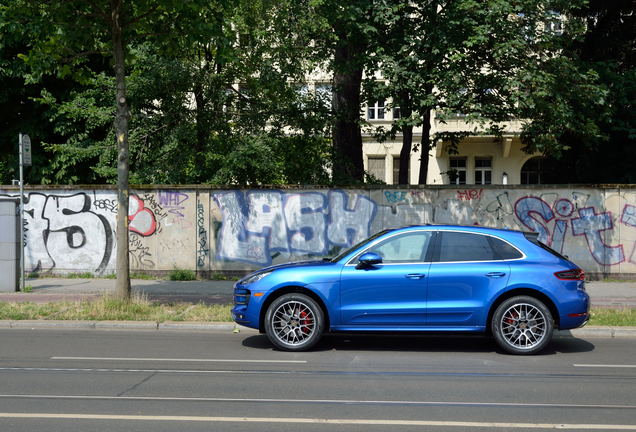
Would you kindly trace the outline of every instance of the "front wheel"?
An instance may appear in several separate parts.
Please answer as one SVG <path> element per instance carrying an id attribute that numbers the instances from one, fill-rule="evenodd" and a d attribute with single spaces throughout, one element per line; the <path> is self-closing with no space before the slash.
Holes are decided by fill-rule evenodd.
<path id="1" fill-rule="evenodd" d="M 552 315 L 544 303 L 534 297 L 524 296 L 518 296 L 508 299 L 498 306 L 491 321 L 491 330 L 498 345 L 504 350 L 510 353 L 523 355 L 534 354 L 542 350 L 551 341 L 553 330 L 553 320 Z"/>
<path id="2" fill-rule="evenodd" d="M 288 351 L 305 351 L 314 346 L 320 339 L 324 330 L 324 315 L 320 306 L 309 296 L 297 293 L 289 293 L 275 299 L 267 309 L 264 322 L 265 331 L 269 339 L 277 348 Z"/>

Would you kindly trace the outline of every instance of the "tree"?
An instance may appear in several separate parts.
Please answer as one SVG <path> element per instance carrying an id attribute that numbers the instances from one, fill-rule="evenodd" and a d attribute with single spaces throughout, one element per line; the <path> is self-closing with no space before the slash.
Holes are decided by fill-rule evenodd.
<path id="1" fill-rule="evenodd" d="M 114 130 L 117 147 L 118 198 L 117 247 L 117 296 L 128 298 L 130 294 L 128 244 L 129 148 L 128 142 L 129 126 L 129 108 L 126 89 L 126 56 L 128 44 L 135 40 L 143 40 L 149 37 L 164 42 L 166 49 L 170 49 L 174 34 L 197 40 L 206 36 L 212 27 L 201 20 L 201 11 L 213 5 L 207 1 L 174 2 L 170 0 L 139 0 L 124 4 L 123 0 L 111 0 L 107 2 L 72 0 L 61 2 L 42 2 L 35 0 L 18 0 L 4 6 L 7 18 L 13 18 L 22 23 L 29 23 L 28 29 L 34 43 L 23 57 L 31 69 L 30 80 L 37 81 L 53 70 L 60 77 L 70 76 L 82 83 L 91 77 L 90 61 L 108 54 L 111 55 L 115 81 L 115 108 Z M 190 31 L 184 34 L 178 33 L 186 28 Z"/>
<path id="2" fill-rule="evenodd" d="M 636 39 L 636 5 L 631 1 L 604 2 L 593 0 L 586 3 L 569 17 L 564 32 L 559 41 L 562 47 L 562 55 L 550 61 L 544 72 L 526 80 L 536 90 L 521 101 L 527 115 L 535 119 L 524 129 L 524 138 L 529 151 L 541 151 L 559 165 L 562 181 L 572 183 L 633 183 L 636 179 L 632 161 L 636 158 L 636 72 L 634 68 Z"/>
<path id="3" fill-rule="evenodd" d="M 317 49 L 317 57 L 333 74 L 333 97 L 332 101 L 333 121 L 332 133 L 333 151 L 333 182 L 339 184 L 364 181 L 364 170 L 362 154 L 362 141 L 360 113 L 362 104 L 361 89 L 365 65 L 375 60 L 372 54 L 374 47 L 372 42 L 377 34 L 373 19 L 374 0 L 356 0 L 345 2 L 337 0 L 318 0 L 311 3 L 315 6 L 308 11 L 314 19 L 313 30 L 313 44 Z"/>
<path id="4" fill-rule="evenodd" d="M 28 73 L 27 65 L 17 56 L 28 49 L 28 38 L 24 38 L 24 32 L 29 30 L 29 24 L 11 20 L 8 0 L 0 0 L 0 86 L 2 90 L 0 94 L 0 184 L 10 184 L 12 180 L 18 178 L 18 156 L 17 139 L 19 132 L 31 135 L 33 148 L 33 166 L 25 170 L 24 177 L 25 183 L 40 183 L 43 174 L 42 170 L 50 155 L 41 145 L 43 141 L 56 135 L 53 125 L 49 120 L 51 115 L 50 107 L 41 105 L 38 100 L 41 96 L 42 89 L 47 88 L 50 95 L 61 97 L 66 94 L 78 84 L 73 81 L 50 76 L 37 83 L 25 83 L 24 78 Z"/>
<path id="5" fill-rule="evenodd" d="M 425 185 L 428 172 L 428 153 L 439 138 L 451 141 L 450 152 L 464 136 L 486 129 L 495 134 L 501 133 L 501 123 L 519 115 L 517 94 L 522 86 L 522 77 L 541 69 L 548 60 L 557 54 L 559 46 L 553 42 L 553 35 L 545 24 L 554 18 L 554 10 L 565 12 L 577 6 L 575 2 L 541 1 L 489 1 L 461 0 L 450 2 L 434 0 L 418 2 L 384 0 L 378 3 L 376 15 L 383 34 L 387 35 L 380 56 L 381 71 L 385 81 L 370 84 L 370 91 L 392 99 L 395 106 L 405 106 L 400 120 L 388 131 L 379 131 L 386 136 L 402 132 L 403 138 L 400 166 L 400 183 L 406 183 L 407 157 L 411 150 L 412 126 L 422 125 L 422 138 L 419 144 L 422 156 L 418 182 Z M 431 139 L 431 115 L 434 111 L 440 122 L 461 112 L 467 123 L 475 125 L 470 129 Z"/>

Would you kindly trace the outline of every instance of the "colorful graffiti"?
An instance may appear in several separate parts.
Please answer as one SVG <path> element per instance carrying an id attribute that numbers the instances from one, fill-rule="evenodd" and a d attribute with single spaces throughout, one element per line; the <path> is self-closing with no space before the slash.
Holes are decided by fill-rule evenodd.
<path id="1" fill-rule="evenodd" d="M 131 195 L 129 199 L 129 210 L 128 214 L 129 224 L 129 230 L 144 237 L 154 234 L 157 228 L 157 222 L 154 213 L 144 205 L 144 201 L 135 195 Z"/>
<path id="2" fill-rule="evenodd" d="M 371 222 L 375 215 L 376 205 L 368 196 L 355 193 L 349 194 L 342 191 L 290 193 L 279 191 L 226 191 L 212 193 L 212 197 L 222 212 L 222 226 L 217 237 L 217 258 L 224 260 L 235 260 L 261 265 L 271 264 L 273 254 L 326 256 L 332 247 L 346 247 L 361 241 L 369 235 Z"/>
<path id="3" fill-rule="evenodd" d="M 96 193 L 82 192 L 64 194 L 37 192 L 27 192 L 24 203 L 25 248 L 26 270 L 38 272 L 43 271 L 65 270 L 90 271 L 100 274 L 113 267 L 112 261 L 116 242 L 116 225 L 117 201 L 107 192 L 108 198 Z M 157 231 L 157 221 L 153 212 L 146 208 L 142 199 L 133 194 L 129 200 L 129 229 L 131 233 L 131 255 L 135 256 L 135 248 L 139 242 L 138 237 L 148 237 Z M 0 195 L 16 197 L 15 194 L 4 193 Z M 147 247 L 144 254 L 149 255 Z"/>
<path id="4" fill-rule="evenodd" d="M 616 213 L 606 208 L 619 194 L 608 195 L 595 190 L 585 191 L 552 190 L 548 192 L 528 194 L 529 190 L 517 189 L 504 190 L 495 188 L 465 189 L 437 189 L 357 191 L 223 191 L 211 193 L 220 210 L 219 222 L 221 226 L 216 239 L 216 258 L 227 262 L 238 261 L 262 266 L 302 257 L 317 257 L 331 254 L 343 247 L 350 246 L 367 235 L 386 228 L 429 223 L 475 225 L 538 231 L 540 240 L 560 252 L 570 254 L 590 268 L 613 266 L 627 261 L 635 262 L 625 256 L 625 244 L 615 238 Z M 626 204 L 620 217 L 620 223 L 636 228 L 636 205 Z M 632 254 L 636 257 L 636 237 Z"/>
<path id="5" fill-rule="evenodd" d="M 615 265 L 624 261 L 623 245 L 612 246 L 605 243 L 603 232 L 614 228 L 612 213 L 608 211 L 599 212 L 593 207 L 577 208 L 576 204 L 566 198 L 560 198 L 555 200 L 552 206 L 541 198 L 533 196 L 519 198 L 515 205 L 515 213 L 520 222 L 527 228 L 540 234 L 538 239 L 558 251 L 563 252 L 567 234 L 569 228 L 574 236 L 584 236 L 589 251 L 594 260 L 601 265 Z M 553 220 L 552 229 L 547 224 Z"/>
<path id="6" fill-rule="evenodd" d="M 374 233 L 387 228 L 426 223 L 476 225 L 536 231 L 542 242 L 571 258 L 589 272 L 620 273 L 636 273 L 636 189 L 583 188 L 579 190 L 547 188 L 506 188 L 493 186 L 480 188 L 443 187 L 419 189 L 295 190 L 156 190 L 134 191 L 129 200 L 129 250 L 132 269 L 169 271 L 176 267 L 208 271 L 244 271 L 272 264 L 331 256 Z M 115 271 L 117 199 L 114 190 L 47 190 L 29 190 L 25 197 L 25 240 L 28 270 L 59 272 L 93 272 L 101 274 Z M 1 196 L 17 196 L 16 190 L 0 191 Z"/>

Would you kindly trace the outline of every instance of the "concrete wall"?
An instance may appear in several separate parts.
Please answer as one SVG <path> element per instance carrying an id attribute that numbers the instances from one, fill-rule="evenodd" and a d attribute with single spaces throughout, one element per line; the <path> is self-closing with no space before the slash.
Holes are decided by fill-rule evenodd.
<path id="1" fill-rule="evenodd" d="M 636 277 L 636 186 L 602 187 L 548 187 L 492 186 L 481 188 L 461 188 L 444 186 L 419 189 L 372 188 L 366 189 L 263 189 L 237 190 L 196 187 L 170 187 L 133 190 L 130 199 L 129 223 L 131 265 L 133 270 L 166 272 L 176 268 L 198 270 L 203 276 L 216 272 L 243 272 L 276 263 L 331 255 L 384 228 L 426 223 L 444 223 L 512 228 L 539 232 L 541 240 L 566 255 L 590 273 Z M 117 207 L 115 190 L 103 187 L 70 188 L 43 188 L 26 190 L 25 215 L 26 270 L 55 273 L 90 272 L 101 275 L 115 272 L 116 228 Z M 18 190 L 5 186 L 0 192 L 0 196 L 17 197 Z"/>

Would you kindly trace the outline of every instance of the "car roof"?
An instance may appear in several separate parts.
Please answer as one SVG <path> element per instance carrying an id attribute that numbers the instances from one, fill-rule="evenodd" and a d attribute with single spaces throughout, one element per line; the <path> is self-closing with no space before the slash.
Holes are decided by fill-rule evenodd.
<path id="1" fill-rule="evenodd" d="M 517 230 L 506 228 L 495 228 L 476 225 L 462 225 L 440 224 L 425 224 L 421 225 L 412 225 L 394 229 L 394 231 L 398 231 L 403 230 L 407 231 L 416 228 L 426 228 L 430 230 L 450 230 L 470 232 L 481 233 L 513 233 L 526 234 L 526 231 Z"/>

